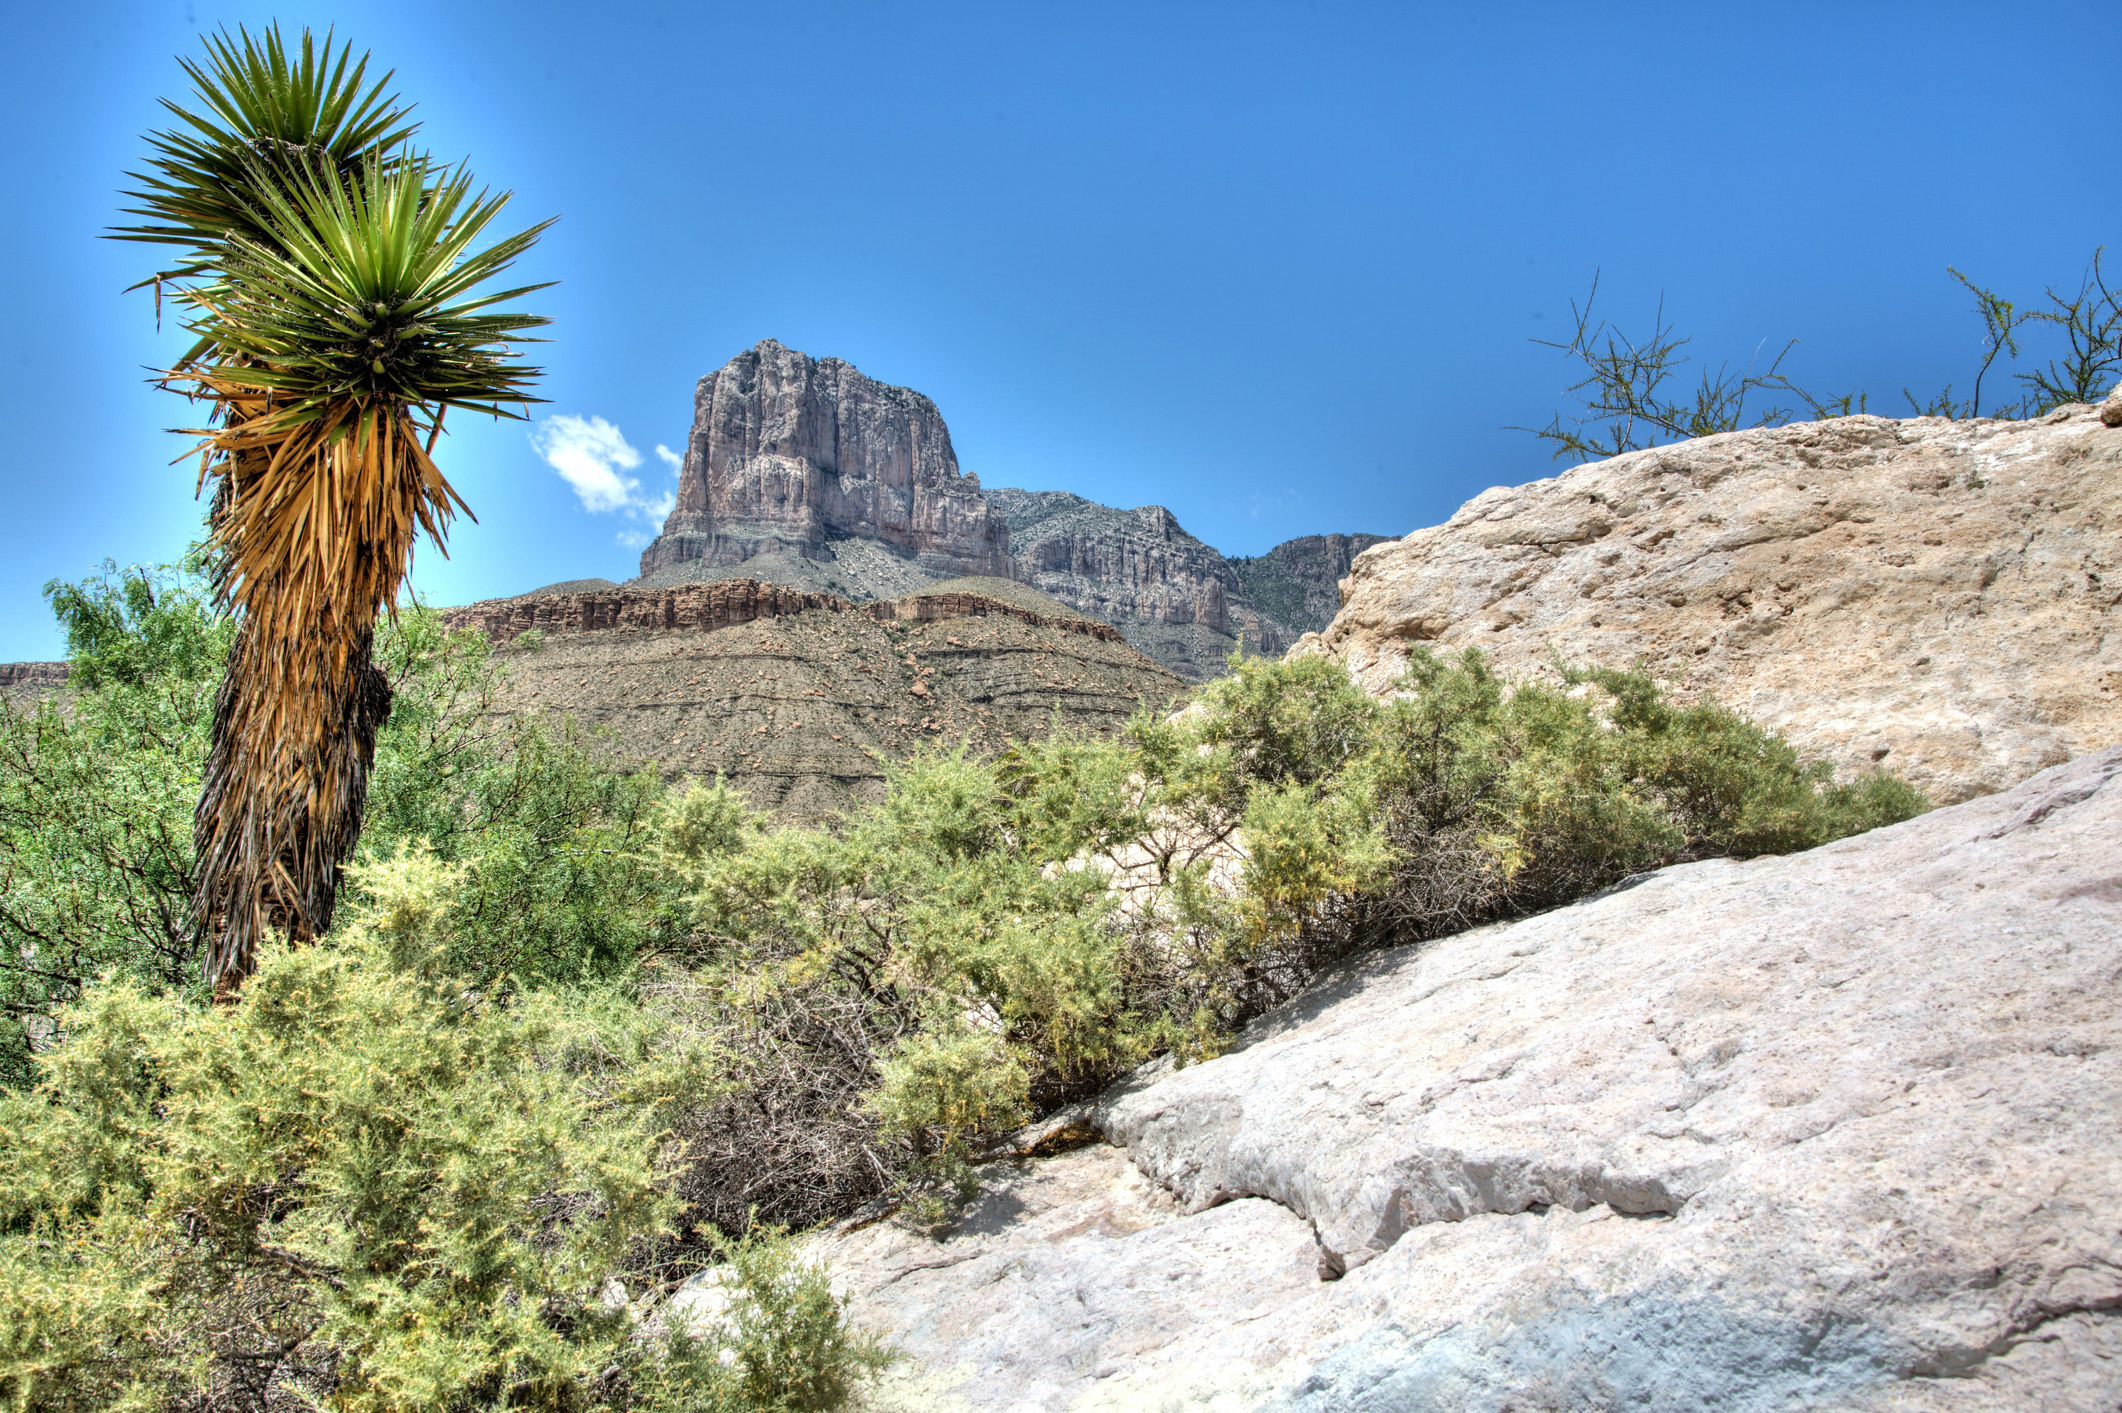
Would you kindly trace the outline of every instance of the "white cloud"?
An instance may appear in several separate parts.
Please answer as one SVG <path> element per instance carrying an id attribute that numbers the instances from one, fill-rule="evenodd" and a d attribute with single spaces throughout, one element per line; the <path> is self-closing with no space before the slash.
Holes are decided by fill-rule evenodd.
<path id="1" fill-rule="evenodd" d="M 585 510 L 595 513 L 613 511 L 629 505 L 639 488 L 638 481 L 620 473 L 640 466 L 642 458 L 616 427 L 600 417 L 583 418 L 564 414 L 544 419 L 529 435 L 534 448 L 575 490 Z"/>
<path id="2" fill-rule="evenodd" d="M 530 433 L 531 446 L 575 491 L 585 511 L 597 513 L 619 512 L 652 528 L 645 532 L 631 529 L 618 533 L 620 543 L 636 549 L 649 541 L 675 506 L 675 486 L 645 494 L 638 478 L 625 474 L 642 466 L 643 456 L 626 440 L 619 428 L 600 417 L 559 414 L 542 420 Z M 675 474 L 683 459 L 659 443 L 654 450 Z"/>

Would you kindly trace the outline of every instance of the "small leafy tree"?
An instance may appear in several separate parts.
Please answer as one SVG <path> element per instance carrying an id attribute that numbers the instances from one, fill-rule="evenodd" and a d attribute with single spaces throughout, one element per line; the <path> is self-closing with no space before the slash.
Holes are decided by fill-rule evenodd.
<path id="1" fill-rule="evenodd" d="M 2042 368 L 2018 376 L 2028 387 L 2035 411 L 2043 411 L 2067 403 L 2093 403 L 2105 397 L 2116 385 L 2122 370 L 2122 294 L 2106 285 L 2102 268 L 2104 248 L 2096 249 L 2075 293 L 2067 297 L 2053 285 L 2046 289 L 2051 308 L 2033 311 L 2030 317 L 2060 329 L 2067 343 L 2063 356 L 2051 360 Z"/>
<path id="2" fill-rule="evenodd" d="M 1948 267 L 1948 273 L 1975 297 L 1975 311 L 1983 326 L 1983 356 L 1974 376 L 1972 392 L 1965 402 L 1954 401 L 1950 384 L 1927 401 L 1920 401 L 1905 387 L 1903 395 L 1915 415 L 1966 419 L 1980 416 L 1982 382 L 2000 356 L 2019 357 L 2019 330 L 2036 315 L 2019 309 L 2015 303 L 1978 284 L 1956 268 Z M 2030 409 L 2027 403 L 1995 410 L 2001 416 L 2025 415 Z"/>
<path id="3" fill-rule="evenodd" d="M 191 992 L 199 987 L 197 939 L 190 918 L 196 868 L 190 823 L 207 751 L 207 727 L 232 628 L 215 609 L 194 562 L 185 567 L 105 569 L 82 583 L 48 585 L 45 592 L 67 636 L 71 673 L 64 698 L 0 709 L 0 1031 L 0 1086 L 28 1083 L 33 1049 L 55 1038 L 58 1007 L 78 999 L 99 974 L 112 969 L 152 989 Z"/>
<path id="4" fill-rule="evenodd" d="M 1779 426 L 1793 415 L 1791 408 L 1755 398 L 1793 397 L 1815 420 L 1867 412 L 1869 396 L 1859 389 L 1833 397 L 1818 396 L 1795 383 L 1782 369 L 1797 340 L 1789 341 L 1763 369 L 1752 363 L 1735 372 L 1728 363 L 1700 373 L 1691 389 L 1675 383 L 1692 357 L 1684 351 L 1691 342 L 1664 319 L 1662 299 L 1646 336 L 1635 339 L 1591 314 L 1599 283 L 1595 272 L 1590 294 L 1580 309 L 1573 301 L 1574 332 L 1567 341 L 1533 340 L 1565 353 L 1585 374 L 1565 389 L 1582 411 L 1567 417 L 1560 412 L 1543 428 L 1521 427 L 1553 445 L 1555 458 L 1587 461 L 1683 439 L 1753 427 Z M 1947 273 L 1971 295 L 1982 327 L 1982 351 L 1967 398 L 1957 398 L 1951 384 L 1925 399 L 1904 386 L 1903 395 L 1913 415 L 1965 419 L 1983 416 L 1983 385 L 2002 359 L 2007 367 L 2022 354 L 2021 342 L 2030 325 L 2049 325 L 2061 333 L 2065 348 L 2042 367 L 2013 375 L 2025 390 L 2017 401 L 1992 406 L 1989 415 L 2008 418 L 2033 417 L 2065 404 L 2095 402 L 2111 390 L 2122 371 L 2122 295 L 2105 283 L 2101 250 L 2096 250 L 2075 293 L 2047 287 L 2048 308 L 2025 308 L 1950 266 Z"/>
<path id="5" fill-rule="evenodd" d="M 0 710 L 0 1086 L 28 1083 L 33 1051 L 57 1038 L 58 1011 L 108 971 L 157 994 L 201 996 L 201 941 L 191 921 L 197 869 L 191 823 L 211 738 L 217 687 L 235 624 L 218 610 L 195 557 L 182 566 L 118 569 L 46 589 L 68 638 L 71 678 L 63 695 Z M 390 682 L 395 708 L 378 733 L 365 847 L 376 857 L 421 840 L 443 861 L 466 864 L 452 966 L 480 977 L 514 976 L 520 984 L 621 976 L 641 957 L 674 945 L 684 914 L 668 863 L 650 853 L 663 786 L 653 775 L 616 768 L 606 746 L 567 721 L 496 717 L 491 709 L 498 669 L 483 636 L 445 631 L 436 615 L 411 607 L 380 631 L 374 661 Z"/>

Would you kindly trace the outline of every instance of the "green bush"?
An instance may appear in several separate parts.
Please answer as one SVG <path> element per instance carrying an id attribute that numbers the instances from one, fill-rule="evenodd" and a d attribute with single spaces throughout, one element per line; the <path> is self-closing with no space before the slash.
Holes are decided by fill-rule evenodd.
<path id="1" fill-rule="evenodd" d="M 1213 1055 L 1243 1024 L 1349 954 L 1563 903 L 1644 870 L 1696 858 L 1800 849 L 1918 812 L 1922 797 L 1888 776 L 1837 786 L 1778 739 L 1711 702 L 1676 707 L 1639 673 L 1563 671 L 1555 685 L 1505 683 L 1476 652 L 1446 659 L 1418 652 L 1394 695 L 1373 701 L 1334 662 L 1239 660 L 1185 714 L 1139 718 L 1115 741 L 1062 731 L 991 761 L 933 753 L 894 772 L 884 801 L 835 832 L 749 828 L 697 803 L 715 845 L 686 850 L 692 922 L 684 976 L 659 994 L 722 1039 L 732 1087 L 716 1104 L 682 1119 L 690 1168 L 683 1189 L 702 1221 L 738 1231 L 756 1209 L 773 1221 L 801 1226 L 896 1190 L 927 1223 L 944 1215 L 970 1157 L 1019 1118 L 1086 1096 L 1149 1054 Z"/>
<path id="2" fill-rule="evenodd" d="M 721 1260 L 703 1290 L 720 1298 L 711 1316 L 684 1321 L 667 1332 L 668 1353 L 637 1368 L 633 1378 L 649 1407 L 685 1409 L 690 1413 L 826 1413 L 844 1406 L 862 1380 L 889 1364 L 891 1358 L 872 1336 L 850 1332 L 824 1270 L 799 1258 L 780 1229 L 760 1228 L 740 1239 L 714 1242 Z"/>
<path id="3" fill-rule="evenodd" d="M 1349 954 L 1557 905 L 1666 863 L 1803 848 L 1916 813 L 1922 797 L 1884 774 L 1844 783 L 1714 702 L 1675 705 L 1639 673 L 1560 669 L 1548 683 L 1506 683 L 1476 654 L 1414 656 L 1395 693 L 1371 699 L 1334 662 L 1242 660 L 1176 717 L 1139 716 L 1115 739 L 1062 730 L 991 760 L 935 751 L 892 771 L 884 799 L 828 830 L 768 828 L 729 786 L 622 773 L 569 723 L 496 717 L 488 646 L 410 611 L 377 650 L 397 685 L 339 929 L 322 946 L 273 957 L 234 1008 L 206 1009 L 188 931 L 189 811 L 225 629 L 182 578 L 111 577 L 70 591 L 80 683 L 64 703 L 0 720 L 0 982 L 16 1024 L 0 1171 L 1 1391 L 23 1408 L 253 1406 L 306 1397 L 345 1407 L 830 1408 L 881 1355 L 847 1331 L 827 1288 L 776 1236 L 886 1198 L 923 1227 L 952 1219 L 983 1150 L 1022 1120 L 1086 1097 L 1150 1055 L 1202 1058 Z M 647 1338 L 609 1282 L 643 1304 L 699 1269 L 726 1298 L 718 1323 Z"/>
<path id="4" fill-rule="evenodd" d="M 108 566 L 94 579 L 45 589 L 68 639 L 72 676 L 64 696 L 29 707 L 0 706 L 0 1085 L 24 1085 L 32 1074 L 31 1050 L 53 1036 L 57 1010 L 108 969 L 158 991 L 197 992 L 200 986 L 190 912 L 193 877 L 192 828 L 215 693 L 231 634 L 227 622 L 213 612 L 195 566 L 149 571 Z"/>
<path id="5" fill-rule="evenodd" d="M 192 563 L 157 569 L 107 569 L 96 579 L 46 589 L 67 635 L 73 676 L 65 693 L 25 709 L 0 706 L 0 1086 L 28 1083 L 34 1049 L 54 1037 L 58 1010 L 108 970 L 159 994 L 200 997 L 200 950 L 189 912 L 194 885 L 192 824 L 221 669 L 232 634 Z M 420 840 L 445 860 L 467 863 L 452 965 L 472 975 L 562 980 L 621 977 L 639 955 L 667 945 L 679 920 L 666 866 L 643 851 L 663 789 L 652 775 L 615 770 L 608 750 L 570 723 L 494 716 L 495 668 L 487 642 L 475 632 L 446 633 L 436 615 L 411 607 L 379 634 L 375 658 L 394 684 L 393 708 L 379 736 L 362 848 L 373 859 Z"/>
<path id="6" fill-rule="evenodd" d="M 21 1409 L 267 1407 L 305 1399 L 348 1410 L 659 1407 L 832 1408 L 875 1353 L 844 1330 L 828 1291 L 786 1275 L 787 1258 L 766 1238 L 735 1249 L 735 1278 L 754 1311 L 721 1339 L 742 1379 L 698 1366 L 693 1349 L 642 1338 L 611 1282 L 646 1279 L 675 1210 L 655 1160 L 667 1114 L 716 1083 L 709 1055 L 609 989 L 488 994 L 444 965 L 463 870 L 412 850 L 364 871 L 366 904 L 329 944 L 270 956 L 231 1008 L 198 1008 L 120 980 L 95 988 L 65 1017 L 68 1040 L 41 1056 L 37 1088 L 0 1097 L 0 1326 L 0 1398 Z"/>

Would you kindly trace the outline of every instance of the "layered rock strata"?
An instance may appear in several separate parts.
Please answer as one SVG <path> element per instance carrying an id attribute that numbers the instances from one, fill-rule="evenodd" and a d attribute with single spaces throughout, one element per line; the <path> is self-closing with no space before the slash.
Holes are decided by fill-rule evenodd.
<path id="1" fill-rule="evenodd" d="M 861 611 L 881 622 L 927 622 L 998 614 L 1037 626 L 1119 643 L 1124 637 L 1108 623 L 1066 613 L 1045 613 L 984 594 L 960 590 L 931 591 L 859 605 L 833 595 L 803 592 L 753 580 L 732 579 L 659 590 L 619 589 L 568 594 L 542 594 L 488 601 L 442 612 L 443 625 L 453 631 L 474 627 L 498 646 L 511 644 L 525 632 L 572 634 L 619 631 L 702 632 L 819 609 L 837 612 Z M 0 664 L 0 686 L 13 685 L 6 675 L 7 667 L 59 667 L 56 684 L 64 684 L 66 664 Z"/>
<path id="2" fill-rule="evenodd" d="M 1074 1117 L 1116 1146 L 993 1166 L 970 1218 L 940 1241 L 885 1223 L 813 1238 L 854 1313 L 906 1356 L 871 1403 L 875 1409 L 1244 1409 L 1390 1413 L 1479 1409 L 1785 1410 L 2110 1413 L 2122 1396 L 2122 953 L 2122 748 L 2051 769 L 2014 789 L 1792 857 L 1686 864 L 1557 911 L 1379 955 L 1254 1024 L 1230 1054 L 1177 1071 L 1155 1066 Z"/>
<path id="3" fill-rule="evenodd" d="M 540 593 L 508 599 L 486 601 L 442 612 L 444 625 L 453 630 L 476 627 L 497 645 L 510 643 L 523 633 L 571 634 L 629 629 L 655 632 L 706 631 L 814 609 L 851 610 L 855 604 L 838 596 L 800 591 L 748 579 L 731 579 L 659 590 L 621 588 L 575 593 Z"/>
<path id="4" fill-rule="evenodd" d="M 1388 691 L 1414 647 L 1483 649 L 1510 675 L 1547 672 L 1552 660 L 1623 667 L 1641 663 L 1685 698 L 1708 692 L 1847 774 L 1884 765 L 1946 802 L 2005 787 L 2065 758 L 2122 741 L 2122 433 L 2080 405 L 2031 422 L 1855 417 L 1728 434 L 1616 457 L 1524 486 L 1485 491 L 1443 524 L 1367 550 L 1354 561 L 1340 615 L 1295 650 L 1336 655 L 1374 692 Z"/>
<path id="5" fill-rule="evenodd" d="M 947 429 L 934 403 L 919 393 L 875 381 L 839 359 L 812 359 L 769 338 L 700 380 L 673 510 L 660 537 L 649 545 L 640 561 L 644 577 L 686 563 L 728 567 L 766 553 L 829 561 L 834 540 L 852 538 L 880 542 L 932 574 L 1011 575 L 1008 529 L 986 505 L 976 476 L 961 475 Z"/>
<path id="6" fill-rule="evenodd" d="M 1116 623 L 1134 618 L 1170 625 L 1198 624 L 1216 634 L 1229 636 L 1231 627 L 1230 591 L 1234 586 L 1222 555 L 1185 531 L 1167 508 L 1152 505 L 1130 510 L 1113 509 L 1065 492 L 995 488 L 987 497 L 1011 528 L 1016 555 L 1027 582 L 1083 611 Z"/>
<path id="7" fill-rule="evenodd" d="M 932 622 L 994 614 L 1016 618 L 1024 622 L 1062 632 L 1079 634 L 1112 643 L 1124 642 L 1124 636 L 1110 624 L 1086 617 L 1041 614 L 988 596 L 963 592 L 924 592 L 894 600 L 880 601 L 865 606 L 865 611 L 881 621 Z"/>
<path id="8" fill-rule="evenodd" d="M 64 661 L 54 662 L 28 662 L 0 663 L 0 690 L 19 688 L 38 689 L 55 689 L 67 685 L 70 673 L 70 664 Z"/>
<path id="9" fill-rule="evenodd" d="M 1367 545 L 1380 537 L 1314 536 L 1289 542 L 1254 560 L 1234 562 L 1183 529 L 1171 511 L 1156 505 L 1121 511 L 1066 492 L 994 488 L 985 495 L 1009 525 L 1021 576 L 1044 592 L 1080 610 L 1118 625 L 1132 643 L 1190 681 L 1202 681 L 1220 674 L 1231 651 L 1280 654 L 1304 631 L 1325 625 L 1333 611 L 1306 612 L 1313 582 L 1332 583 L 1345 573 L 1351 540 Z M 1296 622 L 1261 607 L 1261 591 L 1296 611 Z M 1257 566 L 1249 577 L 1239 565 Z"/>
<path id="10" fill-rule="evenodd" d="M 991 594 L 954 590 L 868 604 L 743 581 L 721 581 L 666 591 L 587 594 L 475 605 L 450 616 L 452 624 L 478 627 L 502 647 L 503 679 L 490 708 L 497 715 L 565 715 L 604 733 L 622 760 L 653 766 L 667 777 L 723 775 L 783 822 L 816 824 L 881 796 L 886 768 L 928 744 L 962 745 L 983 754 L 1044 734 L 1056 722 L 1092 730 L 1114 730 L 1139 709 L 1166 706 L 1184 685 L 1123 642 L 1111 626 L 1079 618 L 1057 603 L 1041 607 L 1026 587 L 1002 581 Z"/>

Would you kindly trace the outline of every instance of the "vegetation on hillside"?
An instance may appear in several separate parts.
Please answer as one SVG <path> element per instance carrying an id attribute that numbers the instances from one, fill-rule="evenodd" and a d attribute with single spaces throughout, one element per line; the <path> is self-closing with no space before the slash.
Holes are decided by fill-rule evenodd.
<path id="1" fill-rule="evenodd" d="M 894 772 L 885 800 L 829 829 L 770 829 L 727 785 L 623 774 L 579 732 L 520 715 L 501 726 L 484 710 L 496 669 L 482 640 L 410 610 L 378 639 L 396 703 L 379 736 L 368 827 L 339 924 L 314 947 L 271 947 L 235 1005 L 209 1005 L 186 912 L 194 863 L 185 819 L 212 728 L 214 683 L 232 635 L 194 573 L 126 570 L 51 591 L 76 667 L 65 696 L 0 718 L 0 986 L 8 1011 L 0 1168 L 0 1394 L 18 1408 L 270 1408 L 311 1399 L 347 1408 L 832 1408 L 879 1358 L 777 1234 L 877 1203 L 924 1227 L 950 1222 L 983 1153 L 1012 1126 L 1092 1093 L 1144 1058 L 1213 1056 L 1249 1020 L 1353 953 L 1557 904 L 1672 861 L 1797 849 L 1915 813 L 1920 797 L 1885 775 L 1840 784 L 1713 702 L 1678 707 L 1634 673 L 1570 672 L 1556 685 L 1505 683 L 1477 656 L 1417 657 L 1394 699 L 1371 700 L 1331 661 L 1242 661 L 1178 717 L 1140 716 L 1116 739 L 1064 731 L 989 759 L 937 750 Z M 719 1317 L 658 1324 L 658 1298 L 704 1270 L 723 1293 Z"/>

